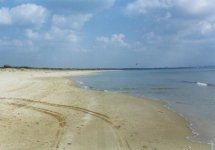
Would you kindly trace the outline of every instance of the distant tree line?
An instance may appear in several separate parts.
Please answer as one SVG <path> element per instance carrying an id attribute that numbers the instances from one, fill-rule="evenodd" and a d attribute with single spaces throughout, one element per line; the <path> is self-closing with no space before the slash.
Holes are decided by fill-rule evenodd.
<path id="1" fill-rule="evenodd" d="M 191 67 L 193 66 L 189 67 L 171 67 L 155 68 L 55 68 L 41 67 L 37 67 L 21 66 L 15 66 L 7 65 L 7 64 L 0 67 L 1 68 L 5 68 L 5 69 L 9 68 L 20 69 L 37 69 L 52 70 L 149 70 L 164 69 L 191 69 L 206 68 L 215 68 L 215 66 L 197 66 Z"/>

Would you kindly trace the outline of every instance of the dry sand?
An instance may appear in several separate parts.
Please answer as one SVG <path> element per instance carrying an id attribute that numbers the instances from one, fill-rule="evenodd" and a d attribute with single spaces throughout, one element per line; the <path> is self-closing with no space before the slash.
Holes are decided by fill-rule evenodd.
<path id="1" fill-rule="evenodd" d="M 85 75 L 94 72 L 90 71 L 54 71 L 16 70 L 11 69 L 7 70 L 0 70 L 0 150 L 92 150 L 208 150 L 209 146 L 205 144 L 194 143 L 185 139 L 192 134 L 184 119 L 164 107 L 162 103 L 146 100 L 118 93 L 93 91 L 79 88 L 75 83 L 62 77 L 78 75 Z"/>

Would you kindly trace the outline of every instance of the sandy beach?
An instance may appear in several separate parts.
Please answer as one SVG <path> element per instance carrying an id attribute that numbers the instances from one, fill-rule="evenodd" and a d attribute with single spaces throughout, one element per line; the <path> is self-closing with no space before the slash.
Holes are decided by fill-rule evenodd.
<path id="1" fill-rule="evenodd" d="M 209 150 L 211 146 L 187 140 L 187 137 L 191 137 L 192 133 L 184 119 L 177 114 L 165 108 L 163 103 L 155 101 L 146 100 L 120 93 L 95 91 L 81 88 L 73 81 L 66 78 L 70 76 L 87 75 L 96 72 L 92 71 L 60 71 L 38 70 L 26 70 L 2 69 L 0 72 L 0 150 Z"/>

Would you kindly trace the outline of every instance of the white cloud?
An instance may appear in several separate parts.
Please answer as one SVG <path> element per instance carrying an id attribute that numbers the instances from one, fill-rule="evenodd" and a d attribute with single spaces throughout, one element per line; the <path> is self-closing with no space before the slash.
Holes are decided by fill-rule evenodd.
<path id="1" fill-rule="evenodd" d="M 52 19 L 52 23 L 53 25 L 58 27 L 65 28 L 80 29 L 85 23 L 91 19 L 92 15 L 93 14 L 78 14 L 74 15 L 65 16 L 61 15 L 53 15 Z"/>
<path id="2" fill-rule="evenodd" d="M 125 35 L 120 33 L 121 34 L 113 34 L 110 40 L 112 42 L 110 43 L 119 44 L 121 46 L 125 47 L 129 45 L 124 41 L 125 37 Z"/>
<path id="3" fill-rule="evenodd" d="M 215 27 L 214 25 L 215 21 L 215 1 L 213 0 L 157 0 L 135 0 L 135 1 L 128 3 L 125 9 L 126 14 L 131 15 L 143 15 L 145 16 L 150 15 L 151 22 L 152 21 L 158 21 L 155 23 L 162 23 L 163 21 L 163 24 L 161 24 L 160 28 L 164 27 L 164 28 L 167 32 L 172 30 L 173 27 L 175 32 L 174 34 L 174 38 L 178 33 L 177 32 L 183 33 L 183 36 L 186 36 L 191 38 L 195 36 L 195 35 L 199 36 L 199 33 L 203 35 L 206 35 L 213 32 Z M 153 32 L 153 29 L 149 29 L 152 30 Z"/>
<path id="4" fill-rule="evenodd" d="M 211 22 L 203 21 L 198 24 L 199 26 L 200 32 L 203 34 L 211 33 L 215 28 L 215 24 L 209 23 Z"/>
<path id="5" fill-rule="evenodd" d="M 42 0 L 41 4 L 43 4 L 48 8 L 54 11 L 59 13 L 60 14 L 69 14 L 72 12 L 92 13 L 98 12 L 109 8 L 113 6 L 116 0 L 46 0 L 43 2 Z M 38 0 L 34 0 L 36 1 Z"/>
<path id="6" fill-rule="evenodd" d="M 215 3 L 214 0 L 191 0 L 193 1 L 185 0 L 172 0 L 176 3 L 174 4 L 178 6 L 182 9 L 188 12 L 189 13 L 199 15 L 209 14 L 213 12 L 214 14 L 215 10 L 214 11 L 215 7 Z"/>
<path id="7" fill-rule="evenodd" d="M 40 30 L 42 29 L 34 28 L 29 28 L 25 30 L 25 37 L 30 40 L 31 40 L 36 43 L 38 42 L 43 43 L 45 42 L 53 45 L 54 44 L 61 46 L 66 45 L 67 45 L 68 49 L 71 45 L 72 46 L 79 44 L 81 40 L 80 31 L 80 29 L 84 26 L 86 22 L 90 20 L 93 15 L 88 13 L 84 14 L 77 14 L 72 13 L 69 15 L 67 14 L 63 15 L 55 14 L 53 13 L 50 19 L 49 25 L 47 30 L 45 31 Z"/>
<path id="8" fill-rule="evenodd" d="M 177 9 L 183 13 L 188 13 L 192 15 L 214 15 L 215 9 L 215 4 L 214 0 L 173 0 L 137 0 L 133 2 L 132 2 L 127 5 L 125 9 L 127 14 L 144 14 L 148 11 L 152 10 L 153 9 L 167 9 L 172 8 Z M 212 13 L 214 14 L 211 14 Z"/>
<path id="9" fill-rule="evenodd" d="M 31 40 L 25 39 L 27 40 L 19 39 L 9 39 L 11 40 L 4 39 L 0 39 L 0 48 L 1 46 L 0 52 L 1 50 L 3 51 L 7 49 L 13 49 L 17 51 L 17 50 L 19 51 L 23 51 L 27 52 L 31 51 L 35 51 L 37 50 L 37 46 L 35 45 L 34 44 Z M 16 49 L 13 48 L 15 47 Z"/>
<path id="10" fill-rule="evenodd" d="M 0 11 L 0 25 L 35 25 L 37 26 L 43 24 L 46 18 L 48 13 L 47 9 L 42 6 L 34 4 L 27 3 L 29 4 L 22 4 L 12 8 L 1 8 Z"/>
<path id="11" fill-rule="evenodd" d="M 157 35 L 153 32 L 150 32 L 148 33 L 143 36 L 144 40 L 148 41 L 146 42 L 151 42 L 151 43 L 155 42 L 159 42 L 163 39 L 161 37 Z"/>
<path id="12" fill-rule="evenodd" d="M 0 28 L 3 26 L 8 26 L 11 28 L 5 28 L 10 30 L 9 32 L 5 32 L 0 37 L 8 37 L 7 40 L 18 39 L 25 41 L 32 41 L 33 45 L 39 47 L 55 45 L 61 47 L 67 47 L 69 48 L 79 44 L 79 46 L 82 41 L 82 37 L 81 30 L 84 25 L 96 14 L 101 11 L 110 8 L 115 2 L 115 0 L 60 0 L 48 0 L 42 1 L 32 0 L 27 2 L 26 0 L 13 0 L 9 1 L 5 0 L 4 3 L 5 8 L 0 6 Z M 24 45 L 28 43 L 24 43 L 19 46 Z M 11 33 L 16 30 L 15 34 Z M 12 2 L 13 6 L 10 6 Z M 19 45 L 19 42 L 15 43 Z"/>
<path id="13" fill-rule="evenodd" d="M 12 24 L 12 20 L 10 15 L 9 10 L 8 8 L 1 8 L 0 11 L 0 25 L 11 25 Z"/>
<path id="14" fill-rule="evenodd" d="M 33 39 L 37 39 L 41 36 L 37 33 L 32 31 L 32 29 L 26 29 L 25 33 L 28 38 Z"/>
<path id="15" fill-rule="evenodd" d="M 53 41 L 57 41 L 58 43 L 63 42 L 64 44 L 69 43 L 74 44 L 79 42 L 81 38 L 79 35 L 79 31 L 84 25 L 87 21 L 89 21 L 92 16 L 92 14 L 85 14 L 61 15 L 53 14 L 53 15 L 51 19 L 50 26 L 48 30 L 46 32 L 35 29 L 36 30 L 32 29 L 29 28 L 25 30 L 25 35 L 28 39 L 40 41 L 49 41 L 49 42 Z"/>
<path id="16" fill-rule="evenodd" d="M 108 44 L 110 40 L 109 41 L 109 37 L 101 36 L 102 37 L 97 37 L 96 40 L 97 42 L 101 42 L 107 44 Z"/>
<path id="17" fill-rule="evenodd" d="M 80 41 L 80 37 L 79 37 L 77 32 L 71 30 L 63 29 L 56 27 L 52 27 L 49 31 L 45 32 L 42 32 L 34 31 L 31 29 L 26 29 L 25 32 L 26 37 L 31 40 L 42 41 L 50 41 L 48 42 L 55 41 L 61 42 L 63 41 L 65 43 L 69 42 L 75 44 L 73 43 L 78 43 Z"/>
<path id="18" fill-rule="evenodd" d="M 72 30 L 68 29 L 64 29 L 57 27 L 52 27 L 50 31 L 49 30 L 49 34 L 52 38 L 54 40 L 62 41 L 66 43 L 67 42 L 78 43 L 80 40 L 80 36 L 79 38 L 78 33 Z"/>
<path id="19" fill-rule="evenodd" d="M 125 10 L 126 10 L 126 13 L 131 14 L 145 14 L 149 9 L 160 8 L 168 8 L 170 7 L 172 3 L 171 0 L 137 0 L 128 4 Z"/>
<path id="20" fill-rule="evenodd" d="M 129 45 L 129 44 L 125 42 L 125 35 L 121 33 L 117 34 L 114 34 L 109 37 L 101 36 L 96 38 L 96 41 L 100 43 L 102 43 L 107 46 L 109 45 L 123 47 L 128 47 Z"/>

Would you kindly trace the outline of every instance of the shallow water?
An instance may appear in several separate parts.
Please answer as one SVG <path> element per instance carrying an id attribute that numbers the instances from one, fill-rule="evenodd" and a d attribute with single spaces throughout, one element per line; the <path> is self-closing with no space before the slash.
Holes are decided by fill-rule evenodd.
<path id="1" fill-rule="evenodd" d="M 162 100 L 166 102 L 168 107 L 177 112 L 187 119 L 190 123 L 190 125 L 193 130 L 194 135 L 191 139 L 205 142 L 209 143 L 214 142 L 215 144 L 215 69 L 156 69 L 154 70 L 144 70 L 110 71 L 100 73 L 96 75 L 77 77 L 74 79 L 77 81 L 84 87 L 98 90 L 111 91 L 116 91 L 125 92 L 137 96 L 149 98 L 149 99 Z"/>

